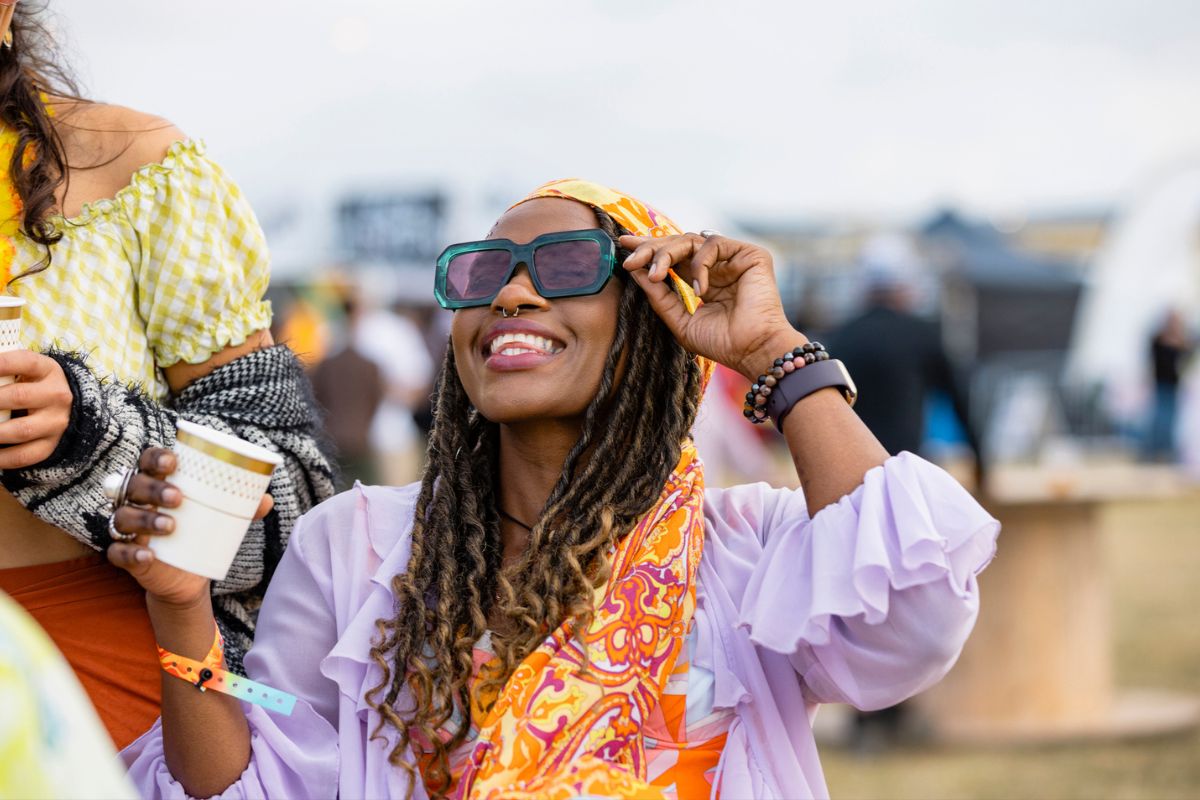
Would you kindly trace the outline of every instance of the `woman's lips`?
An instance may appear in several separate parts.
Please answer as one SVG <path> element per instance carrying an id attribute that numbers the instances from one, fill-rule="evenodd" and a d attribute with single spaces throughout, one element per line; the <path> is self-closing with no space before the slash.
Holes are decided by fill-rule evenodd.
<path id="1" fill-rule="evenodd" d="M 495 353 L 486 358 L 485 365 L 490 369 L 503 372 L 533 369 L 557 358 L 558 353 L 546 353 L 526 350 L 516 354 Z"/>
<path id="2" fill-rule="evenodd" d="M 483 353 L 487 367 L 500 371 L 508 371 L 534 368 L 551 360 L 565 349 L 565 345 L 548 335 L 541 327 L 513 322 L 498 322 L 483 340 Z"/>

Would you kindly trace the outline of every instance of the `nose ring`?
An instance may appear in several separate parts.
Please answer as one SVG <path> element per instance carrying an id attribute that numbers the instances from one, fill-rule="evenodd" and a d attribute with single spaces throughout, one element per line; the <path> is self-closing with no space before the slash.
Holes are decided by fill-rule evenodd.
<path id="1" fill-rule="evenodd" d="M 501 309 L 502 318 L 509 318 L 510 314 L 506 308 Z M 519 316 L 520 309 L 518 307 L 513 313 L 512 311 L 511 317 L 516 318 Z"/>

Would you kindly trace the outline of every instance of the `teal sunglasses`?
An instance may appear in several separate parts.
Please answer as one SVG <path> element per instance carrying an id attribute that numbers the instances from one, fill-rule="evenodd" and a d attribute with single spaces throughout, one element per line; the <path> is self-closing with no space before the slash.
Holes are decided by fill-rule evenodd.
<path id="1" fill-rule="evenodd" d="M 438 256 L 434 290 L 437 301 L 445 309 L 455 309 L 490 305 L 500 291 L 510 280 L 518 265 L 525 264 L 538 294 L 547 299 L 596 294 L 604 288 L 613 272 L 616 256 L 616 245 L 609 235 L 598 229 L 543 234 L 527 244 L 516 244 L 506 238 L 451 244 Z"/>

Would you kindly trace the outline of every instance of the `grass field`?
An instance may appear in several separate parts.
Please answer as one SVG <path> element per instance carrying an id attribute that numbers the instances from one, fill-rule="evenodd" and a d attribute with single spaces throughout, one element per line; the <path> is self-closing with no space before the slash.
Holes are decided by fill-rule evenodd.
<path id="1" fill-rule="evenodd" d="M 974 749 L 904 748 L 868 758 L 825 746 L 822 756 L 831 795 L 838 800 L 930 800 L 937 798 L 983 800 L 1200 800 L 1200 730 L 1165 739 L 1034 748 Z M 1177 689 L 1200 695 L 1200 498 L 1193 496 L 1181 501 L 1119 505 L 1107 510 L 1105 520 L 1107 557 L 1113 586 L 1116 673 L 1120 685 Z"/>

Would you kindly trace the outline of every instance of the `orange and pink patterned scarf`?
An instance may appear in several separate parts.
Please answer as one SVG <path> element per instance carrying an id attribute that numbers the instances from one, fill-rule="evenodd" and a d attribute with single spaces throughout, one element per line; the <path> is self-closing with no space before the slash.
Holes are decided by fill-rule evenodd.
<path id="1" fill-rule="evenodd" d="M 647 783 L 642 725 L 657 704 L 683 647 L 695 608 L 696 581 L 703 545 L 703 468 L 693 445 L 688 441 L 656 504 L 617 545 L 609 581 L 597 591 L 594 619 L 581 637 L 575 637 L 569 623 L 561 626 L 518 666 L 480 726 L 479 735 L 458 782 L 456 796 L 472 800 L 550 800 L 595 795 L 611 798 L 662 798 L 662 793 Z M 627 195 L 585 181 L 570 179 L 547 183 L 526 197 L 567 197 L 604 210 L 629 231 L 639 235 L 661 236 L 681 233 L 670 219 Z M 684 280 L 674 277 L 686 306 L 694 312 L 699 300 Z M 580 673 L 585 660 L 579 639 L 587 651 L 588 672 Z M 702 360 L 706 381 L 713 365 Z"/>

